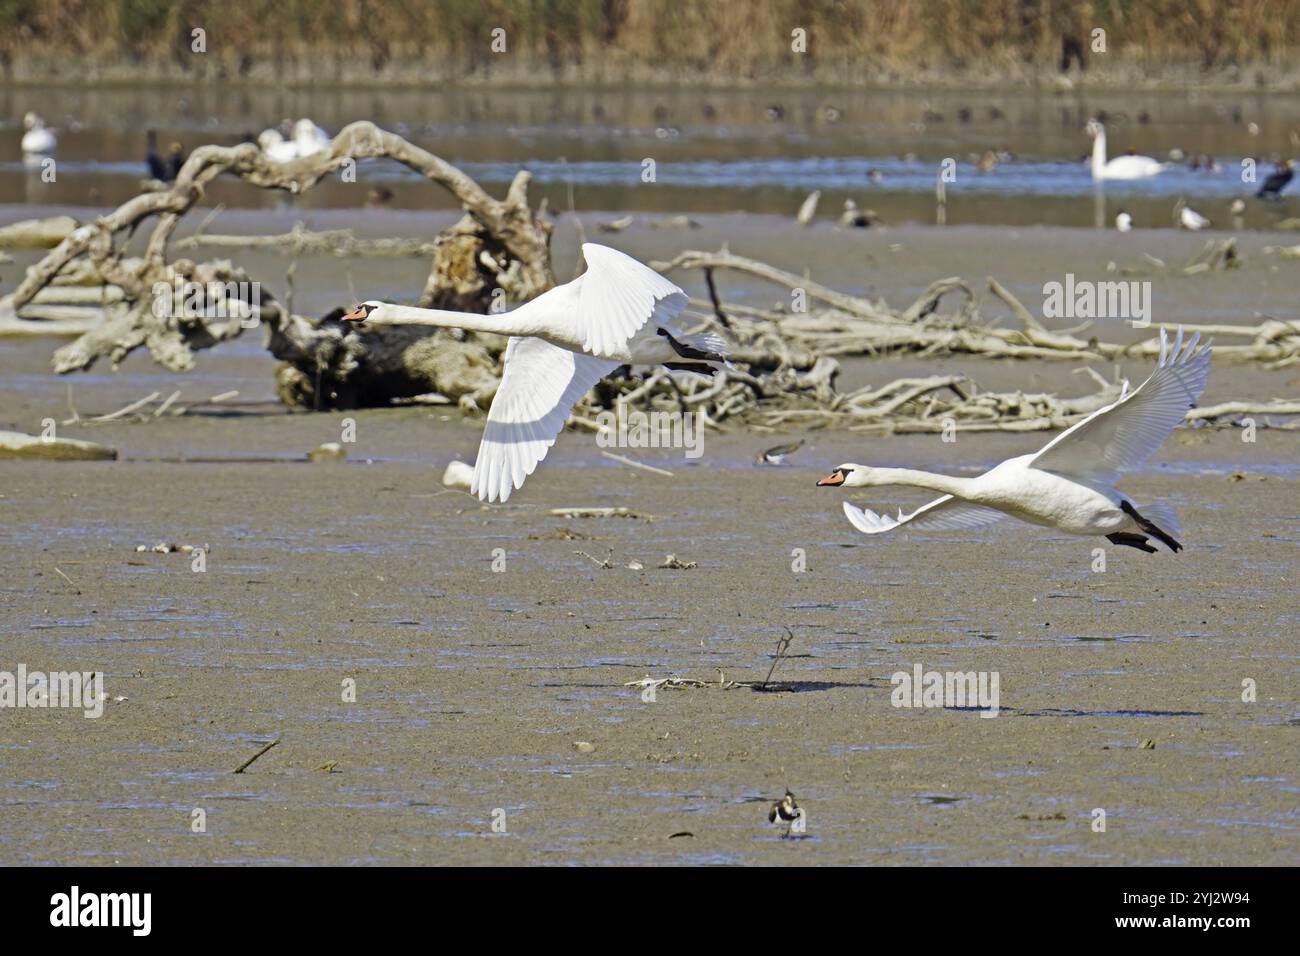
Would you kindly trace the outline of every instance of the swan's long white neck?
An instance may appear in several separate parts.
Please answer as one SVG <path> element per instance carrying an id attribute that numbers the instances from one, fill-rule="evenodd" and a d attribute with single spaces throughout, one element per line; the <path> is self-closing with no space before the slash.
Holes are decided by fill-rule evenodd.
<path id="1" fill-rule="evenodd" d="M 970 479 L 905 468 L 884 468 L 876 467 L 859 482 L 847 482 L 859 486 L 903 485 L 922 488 L 945 494 L 964 496 L 967 492 Z"/>
<path id="2" fill-rule="evenodd" d="M 522 308 L 508 313 L 484 314 L 384 304 L 381 314 L 371 316 L 367 323 L 377 326 L 414 325 L 453 328 L 504 335 L 520 335 L 533 334 L 527 323 L 522 321 L 525 312 Z"/>
<path id="3" fill-rule="evenodd" d="M 1107 161 L 1106 154 L 1106 141 L 1104 128 L 1098 130 L 1094 139 L 1091 165 L 1094 178 L 1102 178 Z"/>

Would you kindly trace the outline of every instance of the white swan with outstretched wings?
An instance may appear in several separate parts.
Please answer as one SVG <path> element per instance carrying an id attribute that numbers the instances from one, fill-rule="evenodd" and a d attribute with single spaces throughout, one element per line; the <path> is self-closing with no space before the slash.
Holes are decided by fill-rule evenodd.
<path id="1" fill-rule="evenodd" d="M 684 292 L 665 277 L 624 253 L 590 242 L 582 246 L 588 269 L 573 281 L 551 289 L 513 311 L 488 315 L 399 306 L 372 300 L 359 305 L 342 319 L 372 325 L 417 325 L 458 328 L 511 336 L 504 357 L 503 377 L 491 404 L 470 489 L 485 501 L 506 501 L 545 457 L 568 418 L 570 410 L 599 380 L 621 365 L 664 365 L 711 375 L 726 364 L 727 343 L 713 332 L 686 333 L 678 319 L 688 300 Z"/>
<path id="2" fill-rule="evenodd" d="M 1080 535 L 1103 535 L 1114 543 L 1153 553 L 1152 537 L 1176 552 L 1182 548 L 1173 536 L 1180 532 L 1175 514 L 1165 505 L 1149 504 L 1139 507 L 1113 486 L 1122 472 L 1141 467 L 1196 404 L 1209 379 L 1211 346 L 1199 346 L 1199 335 L 1185 342 L 1181 328 L 1171 346 L 1163 329 L 1157 368 L 1142 385 L 1061 433 L 1037 453 L 1010 459 L 974 478 L 955 477 L 910 469 L 875 467 L 846 463 L 818 482 L 820 486 L 867 487 L 894 484 L 928 488 L 944 495 L 897 519 L 844 503 L 844 511 L 852 525 L 865 534 L 879 534 L 904 526 L 921 531 L 949 531 L 981 528 L 1006 516 Z"/>

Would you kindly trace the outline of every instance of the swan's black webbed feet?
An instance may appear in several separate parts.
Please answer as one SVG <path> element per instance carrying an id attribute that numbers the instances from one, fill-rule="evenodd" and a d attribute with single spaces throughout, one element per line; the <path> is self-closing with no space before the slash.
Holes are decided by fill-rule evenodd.
<path id="1" fill-rule="evenodd" d="M 1114 544 L 1132 547 L 1147 553 L 1156 553 L 1157 549 L 1148 543 L 1148 539 L 1145 535 L 1128 532 L 1115 532 L 1105 536 Z"/>

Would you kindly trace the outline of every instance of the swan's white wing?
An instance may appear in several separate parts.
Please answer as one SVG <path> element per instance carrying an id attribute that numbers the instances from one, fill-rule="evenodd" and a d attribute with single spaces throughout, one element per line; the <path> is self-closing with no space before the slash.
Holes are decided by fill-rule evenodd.
<path id="1" fill-rule="evenodd" d="M 905 515 L 900 510 L 897 518 L 877 514 L 869 510 L 859 509 L 847 501 L 843 502 L 843 510 L 849 521 L 860 531 L 866 534 L 876 534 L 888 531 L 907 523 L 913 531 L 944 531 L 967 530 L 981 528 L 1008 516 L 1003 512 L 949 495 L 945 495 Z"/>
<path id="2" fill-rule="evenodd" d="M 573 406 L 602 378 L 619 365 L 615 362 L 572 352 L 533 337 L 512 337 L 507 344 L 502 381 L 491 404 L 475 467 L 470 490 L 486 501 L 506 501 L 543 460 L 565 423 Z"/>
<path id="3" fill-rule="evenodd" d="M 1181 327 L 1171 349 L 1163 328 L 1161 332 L 1161 354 L 1155 371 L 1139 388 L 1066 430 L 1045 446 L 1029 463 L 1030 467 L 1112 483 L 1120 472 L 1141 467 L 1196 404 L 1208 381 L 1212 349 L 1208 343 L 1198 350 L 1199 335 L 1195 335 L 1184 347 Z"/>
<path id="4" fill-rule="evenodd" d="M 586 243 L 582 248 L 588 267 L 581 279 L 575 332 L 583 340 L 585 350 L 599 357 L 616 355 L 649 320 L 657 325 L 670 321 L 687 306 L 688 297 L 671 281 L 624 253 L 598 244 Z"/>

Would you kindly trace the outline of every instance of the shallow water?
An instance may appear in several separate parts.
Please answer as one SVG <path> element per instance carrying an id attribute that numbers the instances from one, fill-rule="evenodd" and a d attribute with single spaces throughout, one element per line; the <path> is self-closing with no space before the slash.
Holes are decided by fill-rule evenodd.
<path id="1" fill-rule="evenodd" d="M 1110 221 L 1122 205 L 1140 225 L 1169 225 L 1174 201 L 1183 197 L 1212 218 L 1225 218 L 1228 200 L 1258 188 L 1242 181 L 1241 159 L 1256 157 L 1261 181 L 1275 159 L 1300 154 L 1300 103 L 1283 95 L 940 93 L 851 90 L 724 90 L 705 93 L 611 90 L 306 90 L 300 91 L 68 87 L 1 90 L 0 204 L 115 205 L 134 194 L 144 173 L 144 129 L 155 128 L 161 144 L 234 143 L 288 117 L 309 116 L 332 133 L 356 119 L 369 119 L 460 165 L 491 189 L 501 191 L 521 166 L 534 172 L 537 193 L 558 209 L 585 209 L 674 212 L 730 211 L 793 213 L 809 190 L 823 189 L 822 217 L 835 217 L 849 196 L 891 222 L 933 221 L 935 175 L 942 160 L 954 160 L 957 179 L 948 185 L 948 222 L 1087 226 Z M 330 177 L 299 201 L 300 208 L 357 208 L 375 184 L 393 189 L 395 208 L 453 208 L 450 196 L 396 163 L 362 162 L 356 184 Z M 1135 183 L 1108 183 L 1101 214 L 1085 161 L 1091 146 L 1082 129 L 1088 115 L 1106 114 L 1111 156 L 1130 149 L 1165 160 L 1175 148 L 1188 157 L 1161 176 Z M 18 155 L 19 119 L 32 108 L 60 131 L 56 182 L 48 183 Z M 229 207 L 275 208 L 285 199 L 220 180 L 208 194 Z M 1285 213 L 1285 207 L 1251 202 L 1243 226 L 1265 229 Z M 1005 158 L 994 171 L 980 174 L 972 164 L 989 149 Z M 1198 154 L 1214 158 L 1218 172 L 1191 171 L 1186 164 Z M 645 160 L 655 160 L 654 182 L 642 181 Z"/>

